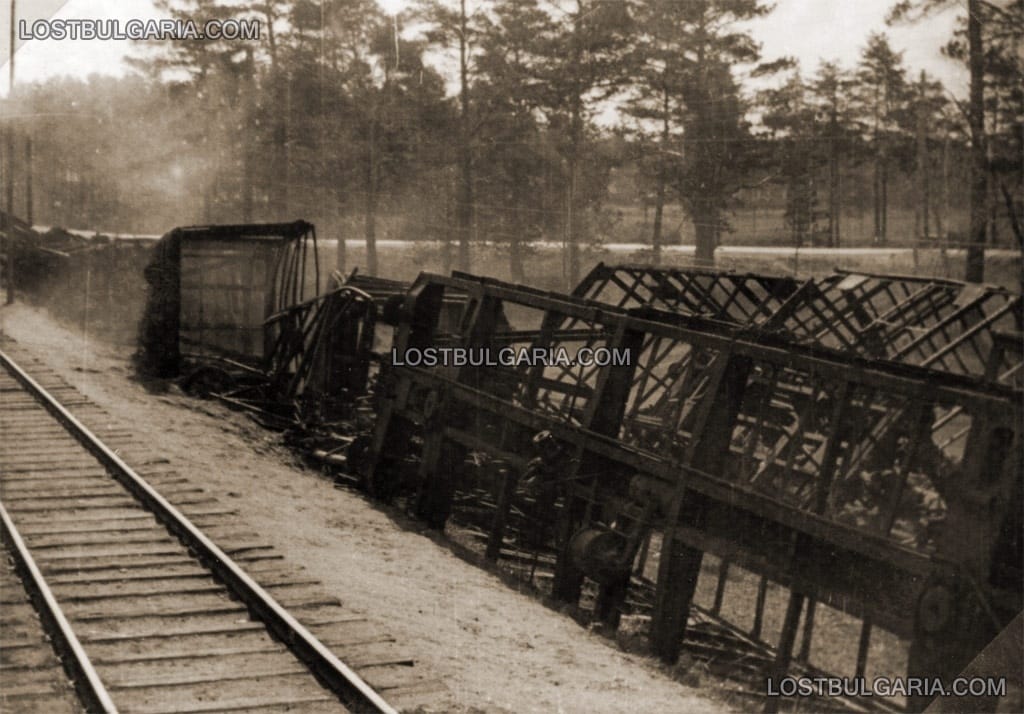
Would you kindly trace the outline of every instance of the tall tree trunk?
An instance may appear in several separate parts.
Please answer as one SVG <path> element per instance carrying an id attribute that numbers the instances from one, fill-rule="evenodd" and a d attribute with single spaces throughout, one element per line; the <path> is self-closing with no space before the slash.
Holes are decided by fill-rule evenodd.
<path id="1" fill-rule="evenodd" d="M 378 275 L 378 264 L 376 240 L 377 184 L 376 130 L 376 104 L 372 110 L 369 132 L 368 145 L 368 160 L 366 170 L 366 195 L 364 223 L 366 247 L 367 270 L 370 275 Z"/>
<path id="2" fill-rule="evenodd" d="M 327 49 L 327 37 L 328 29 L 327 6 L 325 0 L 320 0 L 320 22 L 318 76 L 318 144 L 320 180 L 318 190 L 318 214 L 325 227 L 338 237 L 335 258 L 335 269 L 343 273 L 345 267 L 344 238 L 335 221 L 336 213 L 331 198 L 330 186 L 333 182 L 329 176 L 330 164 L 328 157 L 328 119 L 325 107 L 325 75 L 328 64 Z"/>
<path id="3" fill-rule="evenodd" d="M 522 235 L 524 230 L 522 217 L 521 200 L 517 197 L 511 209 L 512 217 L 511 224 L 512 234 L 510 238 L 510 274 L 513 282 L 522 282 L 525 276 L 523 257 Z"/>
<path id="4" fill-rule="evenodd" d="M 242 223 L 253 223 L 253 154 L 248 141 L 243 141 L 240 150 L 242 153 Z"/>
<path id="5" fill-rule="evenodd" d="M 880 107 L 879 88 L 876 84 L 875 91 L 873 140 L 874 146 L 873 187 L 874 234 L 873 239 L 874 244 L 880 243 L 881 229 L 881 219 L 880 202 L 881 190 L 880 131 L 879 127 L 880 121 Z"/>
<path id="6" fill-rule="evenodd" d="M 523 238 L 525 233 L 525 228 L 522 209 L 526 202 L 524 196 L 526 184 L 526 179 L 518 164 L 514 163 L 510 166 L 512 185 L 510 198 L 509 243 L 509 261 L 510 276 L 514 282 L 521 282 L 524 278 Z"/>
<path id="7" fill-rule="evenodd" d="M 710 266 L 714 264 L 714 255 L 717 237 L 718 212 L 715 208 L 711 200 L 705 197 L 700 197 L 693 202 L 693 220 L 695 232 L 695 259 L 698 266 Z"/>
<path id="8" fill-rule="evenodd" d="M 275 123 L 272 133 L 273 143 L 271 162 L 275 177 L 284 177 L 280 183 L 274 180 L 270 181 L 270 193 L 269 209 L 273 212 L 273 220 L 284 220 L 288 210 L 287 185 L 287 151 L 286 147 L 288 130 L 286 112 L 274 111 Z M 281 103 L 282 78 L 279 66 L 276 36 L 274 28 L 276 23 L 275 3 L 269 2 L 264 5 L 265 18 L 263 26 L 267 28 L 267 33 L 270 63 L 271 98 L 278 107 Z"/>
<path id="9" fill-rule="evenodd" d="M 343 202 L 347 199 L 340 193 L 340 188 L 337 188 L 333 198 L 335 208 L 332 214 L 335 221 L 337 239 L 336 246 L 336 267 L 339 272 L 345 273 L 347 269 L 347 249 L 346 240 L 348 232 L 348 222 L 342 218 L 344 209 Z"/>
<path id="10" fill-rule="evenodd" d="M 669 95 L 667 85 L 663 85 L 662 105 L 663 119 L 661 143 L 657 179 L 655 211 L 652 236 L 653 260 L 655 265 L 659 265 L 661 261 L 663 221 L 663 217 L 666 194 L 667 174 L 666 166 L 667 160 L 667 153 L 670 136 L 669 107 Z"/>
<path id="11" fill-rule="evenodd" d="M 473 220 L 473 169 L 470 142 L 470 115 L 468 69 L 468 50 L 466 0 L 460 0 L 460 116 L 459 161 L 460 168 L 458 197 L 456 209 L 456 217 L 459 240 L 458 251 L 458 260 L 459 270 L 470 271 L 470 243 Z"/>
<path id="12" fill-rule="evenodd" d="M 8 159 L 6 176 L 7 182 L 7 194 L 6 209 L 7 215 L 4 219 L 4 225 L 0 226 L 7 234 L 9 258 L 6 267 L 6 279 L 7 285 L 6 304 L 13 304 L 15 296 L 16 269 L 14 263 L 13 232 L 6 223 L 13 215 L 13 121 L 9 121 L 7 129 Z M 8 100 L 13 96 L 15 73 L 15 53 L 16 47 L 15 40 L 16 6 L 15 0 L 10 1 L 9 49 L 8 67 L 9 73 L 9 87 Z"/>
<path id="13" fill-rule="evenodd" d="M 446 274 L 450 272 L 452 268 L 452 250 L 453 246 L 452 239 L 452 234 L 448 229 L 443 232 L 441 243 L 441 257 L 442 273 Z M 457 184 L 452 188 L 451 186 L 446 196 L 445 217 L 445 226 L 449 227 L 453 225 L 453 216 L 456 210 L 455 205 L 458 201 L 459 197 L 459 190 Z"/>
<path id="14" fill-rule="evenodd" d="M 828 242 L 829 247 L 839 247 L 840 219 L 839 174 L 839 165 L 837 141 L 838 137 L 838 110 L 834 94 L 830 114 L 829 145 L 829 193 Z"/>
<path id="15" fill-rule="evenodd" d="M 253 220 L 253 192 L 252 169 L 252 161 L 251 154 L 247 142 L 241 147 L 242 155 L 242 223 L 251 223 Z"/>
<path id="16" fill-rule="evenodd" d="M 32 140 L 31 136 L 26 136 L 26 180 L 25 184 L 26 190 L 26 209 L 25 220 L 30 226 L 34 224 L 33 185 L 33 168 L 32 145 Z"/>
<path id="17" fill-rule="evenodd" d="M 14 210 L 16 171 L 15 144 L 16 144 L 15 135 L 13 127 L 13 121 L 10 121 L 7 126 L 6 135 L 7 161 L 7 175 L 5 209 L 9 216 L 14 216 Z"/>
<path id="18" fill-rule="evenodd" d="M 663 216 L 666 192 L 665 181 L 664 176 L 659 176 L 656 194 L 656 200 L 653 224 L 652 240 L 653 256 L 653 261 L 655 265 L 661 264 L 662 246 Z"/>
<path id="19" fill-rule="evenodd" d="M 1006 207 L 1008 220 L 1012 231 L 1016 239 L 1017 246 L 1019 250 L 1024 251 L 1024 230 L 1018 217 L 1019 211 L 1018 206 L 1005 184 L 1001 184 L 1000 187 Z M 1024 271 L 1020 271 L 1019 276 L 1019 288 L 1021 293 L 1024 294 Z"/>
<path id="20" fill-rule="evenodd" d="M 945 246 L 949 228 L 947 217 L 950 197 L 949 186 L 950 162 L 950 137 L 949 132 L 945 130 L 944 135 L 942 157 L 942 185 L 940 191 L 940 199 L 936 213 L 937 231 L 944 248 Z"/>
<path id="21" fill-rule="evenodd" d="M 881 156 L 880 177 L 880 242 L 883 246 L 887 244 L 887 220 L 888 198 L 888 168 L 886 155 Z"/>
<path id="22" fill-rule="evenodd" d="M 575 13 L 573 19 L 574 26 L 572 38 L 572 60 L 571 75 L 577 82 L 571 97 L 569 154 L 568 159 L 569 181 L 567 221 L 568 261 L 568 276 L 569 288 L 574 288 L 579 282 L 581 270 L 580 259 L 580 229 L 581 215 L 578 192 L 579 159 L 583 141 L 583 96 L 578 81 L 582 59 L 581 35 L 584 12 L 581 0 L 577 0 Z"/>
<path id="23" fill-rule="evenodd" d="M 880 166 L 876 155 L 873 168 L 873 186 L 872 195 L 873 217 L 873 243 L 878 244 L 880 241 L 881 223 L 880 212 Z"/>
<path id="24" fill-rule="evenodd" d="M 919 197 L 919 209 L 921 236 L 926 241 L 930 233 L 930 190 L 928 174 L 928 161 L 927 140 L 928 128 L 926 100 L 926 76 L 923 70 L 920 77 L 920 84 L 919 103 L 917 121 L 917 154 L 916 163 Z"/>
<path id="25" fill-rule="evenodd" d="M 843 205 L 842 201 L 843 181 L 841 170 L 841 166 L 837 157 L 836 164 L 836 199 L 835 208 L 836 214 L 834 247 L 841 247 L 842 241 L 842 219 L 841 214 Z"/>
<path id="26" fill-rule="evenodd" d="M 805 187 L 804 208 L 805 212 L 804 221 L 804 232 L 812 246 L 817 245 L 816 201 L 817 191 L 815 179 L 815 172 L 813 167 L 810 153 L 806 153 L 804 172 L 805 180 Z"/>
<path id="27" fill-rule="evenodd" d="M 277 205 L 278 213 L 277 220 L 288 220 L 291 209 L 290 194 L 290 179 L 289 128 L 291 105 L 291 78 L 286 76 L 284 84 L 284 111 L 279 113 L 280 121 L 278 144 L 277 148 L 279 165 L 277 174 L 280 182 L 277 194 Z"/>
<path id="28" fill-rule="evenodd" d="M 987 196 L 986 200 L 988 208 L 986 243 L 996 247 L 999 243 L 999 191 L 996 179 L 990 170 L 986 173 L 987 187 Z M 986 135 L 995 137 L 1000 136 L 1001 132 L 999 121 L 999 98 L 997 93 L 991 100 L 989 116 L 991 120 L 991 124 Z M 991 166 L 994 159 L 994 147 L 992 143 L 986 141 L 986 167 Z"/>
<path id="29" fill-rule="evenodd" d="M 568 258 L 568 288 L 573 288 L 578 284 L 580 276 L 579 231 L 577 225 L 579 218 L 577 211 L 577 182 L 578 170 L 576 148 L 570 148 L 571 154 L 569 159 L 568 172 L 566 235 Z"/>
<path id="30" fill-rule="evenodd" d="M 243 223 L 250 223 L 253 219 L 253 155 L 248 141 L 242 140 L 240 144 L 241 162 L 241 179 L 242 219 Z M 247 53 L 245 72 L 241 87 L 242 96 L 241 101 L 244 117 L 252 117 L 255 92 L 253 54 L 250 48 Z"/>
<path id="31" fill-rule="evenodd" d="M 984 137 L 984 54 L 980 13 L 982 4 L 980 0 L 968 0 L 968 43 L 970 78 L 969 101 L 969 122 L 971 137 L 970 188 L 970 217 L 965 279 L 969 282 L 981 282 L 984 278 L 984 249 L 986 225 L 987 167 Z"/>
<path id="32" fill-rule="evenodd" d="M 720 159 L 716 151 L 708 142 L 694 146 L 697 157 L 694 171 L 699 193 L 692 201 L 691 211 L 695 232 L 695 258 L 698 265 L 713 266 L 718 237 L 719 208 L 713 193 L 716 185 L 714 180 Z M 717 136 L 712 106 L 714 99 L 711 95 L 706 58 L 707 17 L 704 13 L 698 22 L 697 37 L 697 87 L 694 93 L 696 100 L 694 130 L 694 136 L 699 141 L 711 142 Z"/>

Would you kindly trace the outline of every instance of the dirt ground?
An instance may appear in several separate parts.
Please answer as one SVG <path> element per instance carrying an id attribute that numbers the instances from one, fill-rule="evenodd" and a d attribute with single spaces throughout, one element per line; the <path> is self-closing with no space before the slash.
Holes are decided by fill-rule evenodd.
<path id="1" fill-rule="evenodd" d="M 377 505 L 302 466 L 274 434 L 264 431 L 241 414 L 175 393 L 154 395 L 132 380 L 128 352 L 57 324 L 41 311 L 18 304 L 0 309 L 0 330 L 28 347 L 89 397 L 121 420 L 135 425 L 139 438 L 151 441 L 159 455 L 241 514 L 243 520 L 294 563 L 303 566 L 346 605 L 378 621 L 446 679 L 464 711 L 509 712 L 725 712 L 729 708 L 709 692 L 682 685 L 650 659 L 618 651 L 611 641 L 587 632 L 569 618 L 506 586 L 497 578 L 459 559 L 446 546 L 395 510 Z"/>

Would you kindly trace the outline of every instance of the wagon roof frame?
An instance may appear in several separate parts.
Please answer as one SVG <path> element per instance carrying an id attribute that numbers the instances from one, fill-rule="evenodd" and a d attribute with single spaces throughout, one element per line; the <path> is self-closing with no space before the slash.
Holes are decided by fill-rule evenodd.
<path id="1" fill-rule="evenodd" d="M 184 226 L 173 228 L 170 234 L 186 238 L 196 238 L 226 242 L 255 240 L 260 241 L 285 242 L 300 238 L 314 229 L 314 225 L 301 219 L 292 222 L 251 224 L 219 224 Z"/>
<path id="2" fill-rule="evenodd" d="M 468 293 L 487 292 L 501 299 L 531 307 L 558 312 L 568 317 L 613 325 L 630 320 L 636 329 L 669 337 L 698 341 L 711 348 L 730 348 L 751 357 L 781 363 L 792 357 L 802 359 L 805 366 L 824 373 L 839 374 L 851 368 L 879 385 L 901 386 L 905 390 L 918 390 L 939 399 L 949 398 L 990 405 L 1003 404 L 1018 412 L 1024 392 L 1009 385 L 994 383 L 967 375 L 939 372 L 916 365 L 881 359 L 871 359 L 826 346 L 799 343 L 775 333 L 748 326 L 740 326 L 697 315 L 682 315 L 648 307 L 625 309 L 577 296 L 554 293 L 490 278 L 455 272 L 450 276 L 422 272 L 412 286 L 433 283 L 464 290 Z"/>

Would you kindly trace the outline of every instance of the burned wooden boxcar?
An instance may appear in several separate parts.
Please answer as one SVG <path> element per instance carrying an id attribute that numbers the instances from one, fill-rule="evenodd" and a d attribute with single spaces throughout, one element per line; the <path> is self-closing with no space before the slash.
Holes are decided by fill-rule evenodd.
<path id="1" fill-rule="evenodd" d="M 173 229 L 158 242 L 145 273 L 150 292 L 140 330 L 138 364 L 143 373 L 166 378 L 182 377 L 187 388 L 257 412 L 283 424 L 302 412 L 322 409 L 325 404 L 365 392 L 376 309 L 373 298 L 359 289 L 339 284 L 322 294 L 315 228 L 305 221 L 277 224 L 197 226 Z"/>
<path id="2" fill-rule="evenodd" d="M 271 350 L 272 336 L 263 329 L 266 318 L 319 293 L 318 286 L 309 284 L 304 264 L 316 262 L 315 244 L 310 257 L 313 226 L 300 220 L 292 223 L 272 224 L 196 226 L 175 228 L 162 237 L 154 248 L 153 259 L 144 272 L 150 290 L 140 333 L 141 362 L 149 373 L 166 377 L 179 375 L 184 355 L 228 355 L 247 362 L 260 362 Z M 312 264 L 314 277 L 318 272 Z"/>

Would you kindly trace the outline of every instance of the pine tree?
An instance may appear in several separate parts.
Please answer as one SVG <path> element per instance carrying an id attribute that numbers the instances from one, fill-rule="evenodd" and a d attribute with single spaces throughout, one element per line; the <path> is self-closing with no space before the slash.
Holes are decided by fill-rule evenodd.
<path id="1" fill-rule="evenodd" d="M 888 239 L 888 205 L 889 179 L 893 152 L 905 118 L 904 111 L 907 96 L 906 75 L 901 54 L 893 50 L 886 35 L 882 33 L 872 33 L 863 51 L 857 73 L 861 118 L 865 131 L 869 135 L 874 167 L 873 191 L 874 239 L 877 244 L 885 245 Z"/>
<path id="2" fill-rule="evenodd" d="M 918 235 L 924 239 L 930 237 L 933 220 L 933 193 L 932 144 L 936 142 L 935 131 L 948 111 L 948 103 L 941 82 L 932 79 L 922 69 L 918 79 L 910 89 L 909 112 L 914 123 L 915 135 L 914 168 L 917 197 L 915 216 Z"/>
<path id="3" fill-rule="evenodd" d="M 474 88 L 477 142 L 481 169 L 479 195 L 483 204 L 480 215 L 491 236 L 508 241 L 511 275 L 517 281 L 525 278 L 524 265 L 526 246 L 530 239 L 553 232 L 559 226 L 564 211 L 551 205 L 552 195 L 562 196 L 563 183 L 557 180 L 560 170 L 560 160 L 549 133 L 540 125 L 538 114 L 543 104 L 540 84 L 535 78 L 533 45 L 538 27 L 547 27 L 551 17 L 532 3 L 508 3 L 497 6 L 493 19 L 480 36 L 480 53 L 476 60 L 479 76 Z"/>
<path id="4" fill-rule="evenodd" d="M 455 207 L 456 231 L 458 238 L 458 268 L 467 272 L 470 268 L 470 245 L 475 217 L 474 195 L 475 187 L 475 160 L 474 156 L 475 122 L 473 115 L 474 104 L 472 100 L 474 77 L 474 60 L 483 35 L 490 27 L 484 8 L 479 0 L 459 0 L 457 8 L 438 0 L 427 0 L 417 14 L 428 24 L 427 41 L 434 46 L 454 50 L 457 58 L 459 88 L 458 92 L 459 120 L 456 138 L 457 150 L 457 185 Z M 450 245 L 445 241 L 444 266 L 450 265 Z"/>
<path id="5" fill-rule="evenodd" d="M 195 154 L 189 162 L 192 193 L 202 197 L 202 210 L 198 220 L 209 222 L 217 219 L 227 206 L 233 206 L 247 191 L 247 167 L 240 129 L 245 128 L 254 72 L 253 45 L 233 40 L 184 38 L 172 42 L 156 41 L 141 44 L 140 55 L 131 62 L 154 80 L 169 83 L 169 91 L 175 92 L 191 104 L 192 114 L 202 118 L 198 121 L 185 117 L 179 130 Z M 155 5 L 173 19 L 188 21 L 200 16 L 207 20 L 234 20 L 251 18 L 251 8 L 241 5 L 226 6 L 213 0 L 158 0 Z"/>
<path id="6" fill-rule="evenodd" d="M 747 110 L 731 68 L 737 64 L 757 62 L 760 50 L 749 34 L 738 28 L 736 24 L 764 15 L 770 9 L 756 0 L 695 0 L 691 2 L 665 2 L 639 15 L 648 19 L 645 25 L 652 38 L 661 37 L 664 42 L 663 62 L 677 47 L 680 56 L 672 59 L 670 74 L 659 81 L 667 82 L 671 78 L 669 110 L 673 123 L 682 129 L 682 149 L 680 159 L 669 172 L 671 182 L 690 217 L 696 233 L 696 260 L 702 263 L 712 263 L 721 232 L 726 228 L 724 214 L 735 193 L 743 186 L 756 158 L 745 116 Z M 653 70 L 640 75 L 657 91 L 658 73 L 656 65 Z"/>
<path id="7" fill-rule="evenodd" d="M 819 169 L 826 159 L 826 155 L 822 153 L 816 123 L 816 111 L 810 100 L 810 90 L 797 70 L 781 88 L 765 91 L 765 112 L 761 121 L 773 132 L 774 162 L 780 167 L 780 178 L 786 190 L 785 220 L 791 231 L 793 245 L 800 247 L 809 241 L 813 243 L 818 217 L 816 178 Z"/>
<path id="8" fill-rule="evenodd" d="M 560 152 L 565 163 L 566 198 L 564 208 L 564 231 L 567 248 L 567 282 L 573 286 L 580 278 L 580 248 L 585 232 L 588 193 L 585 189 L 587 166 L 587 146 L 592 134 L 592 114 L 600 102 L 614 93 L 627 78 L 625 54 L 631 34 L 632 23 L 628 4 L 614 0 L 568 0 L 543 6 L 535 0 L 502 0 L 494 6 L 501 25 L 513 22 L 521 42 L 520 66 L 526 75 L 518 78 L 522 84 L 521 91 L 536 97 L 536 106 L 547 118 L 548 127 L 561 137 Z"/>
<path id="9" fill-rule="evenodd" d="M 971 149 L 970 174 L 970 218 L 965 277 L 968 282 L 981 282 L 984 278 L 984 253 L 988 215 L 990 161 L 986 133 L 986 93 L 999 95 L 1001 87 L 1008 87 L 1008 96 L 1016 98 L 1008 102 L 1019 119 L 1024 119 L 1024 93 L 1020 89 L 1020 76 L 1023 69 L 1020 50 L 1020 39 L 1024 25 L 1024 1 L 1013 0 L 1004 7 L 985 0 L 966 0 L 966 16 L 962 18 L 960 27 L 946 49 L 947 53 L 967 63 L 970 77 L 967 112 Z M 914 21 L 955 4 L 959 4 L 959 0 L 900 0 L 889 14 L 888 22 Z M 1024 160 L 1019 150 L 1011 160 L 1024 191 Z M 1024 148 L 1024 130 L 1018 129 L 1023 124 L 1018 120 L 1012 124 L 1015 138 L 1010 142 Z"/>
<path id="10" fill-rule="evenodd" d="M 831 247 L 841 246 L 841 215 L 842 211 L 841 192 L 841 161 L 848 153 L 852 142 L 851 129 L 846 118 L 849 107 L 849 95 L 853 82 L 851 76 L 834 62 L 822 62 L 810 87 L 817 107 L 818 122 L 825 127 L 824 136 L 827 148 L 828 179 L 827 244 Z"/>

